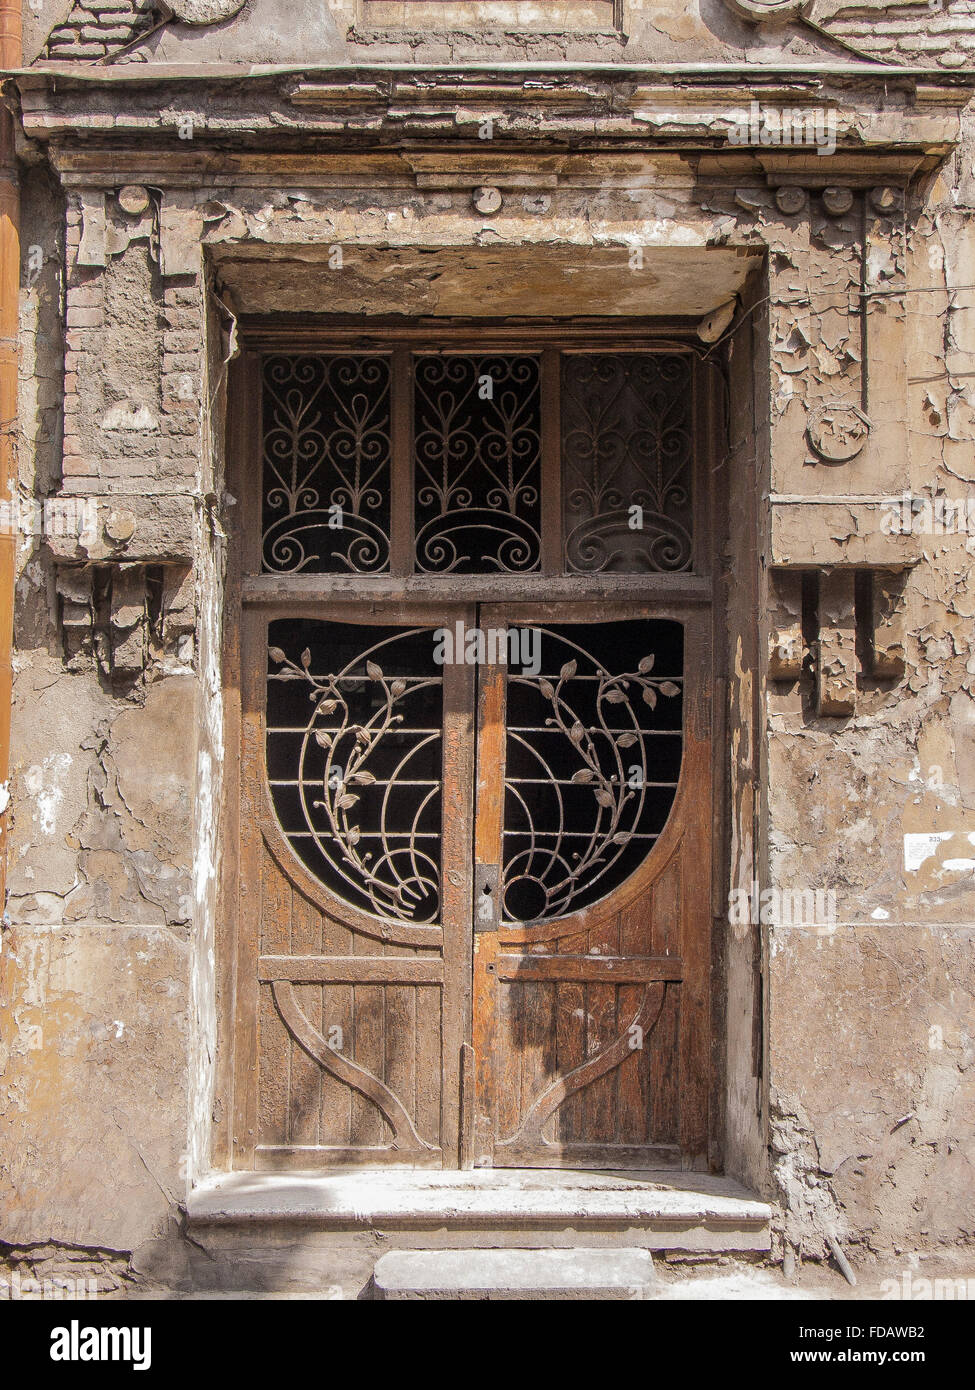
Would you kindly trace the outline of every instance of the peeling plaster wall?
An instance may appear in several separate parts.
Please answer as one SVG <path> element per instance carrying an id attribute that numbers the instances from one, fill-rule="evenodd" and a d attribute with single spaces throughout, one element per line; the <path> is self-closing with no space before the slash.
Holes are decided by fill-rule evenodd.
<path id="1" fill-rule="evenodd" d="M 57 498 L 66 508 L 37 524 L 25 505 L 18 581 L 11 784 L 15 801 L 8 883 L 10 926 L 0 937 L 0 1107 L 5 1135 L 0 1161 L 0 1242 L 27 1251 L 53 1243 L 73 1248 L 77 1272 L 87 1250 L 106 1279 L 106 1251 L 128 1252 L 167 1229 L 188 1171 L 186 1110 L 189 1079 L 206 1075 L 187 1050 L 194 1033 L 189 986 L 206 873 L 195 874 L 198 730 L 209 731 L 194 669 L 195 602 L 186 592 L 185 566 L 147 568 L 122 556 L 106 589 L 92 560 L 110 550 L 76 519 L 92 506 L 100 536 L 121 499 L 152 483 L 139 477 L 139 444 L 131 439 L 106 441 L 105 411 L 132 394 L 161 416 L 167 303 L 144 247 L 127 253 L 99 278 L 77 267 L 77 234 L 42 165 L 25 182 L 22 224 L 25 260 L 22 294 L 21 490 L 24 500 Z M 56 561 L 58 546 L 73 556 L 67 566 Z M 196 390 L 194 412 L 201 415 L 204 393 Z M 188 490 L 196 491 L 195 462 Z"/>
<path id="2" fill-rule="evenodd" d="M 806 16 L 769 27 L 747 22 L 722 0 L 624 0 L 618 25 L 611 0 L 567 0 L 542 7 L 524 0 L 480 0 L 471 4 L 444 0 L 289 0 L 287 24 L 281 22 L 278 0 L 249 0 L 236 16 L 216 25 L 200 27 L 173 20 L 158 28 L 159 14 L 149 0 L 24 0 L 27 60 L 61 63 L 94 62 L 110 57 L 122 63 L 242 64 L 398 61 L 433 63 L 483 61 L 682 61 L 692 46 L 696 62 L 767 61 L 772 46 L 789 62 L 811 57 L 835 59 L 852 51 L 879 62 L 916 62 L 947 70 L 965 67 L 975 46 L 975 6 L 971 0 L 952 0 L 950 9 L 910 0 L 860 0 L 855 6 L 840 0 L 819 0 L 807 8 Z"/>
<path id="3" fill-rule="evenodd" d="M 920 171 L 903 207 L 875 195 L 885 181 L 843 154 L 830 176 L 853 186 L 846 211 L 826 211 L 816 155 L 793 155 L 794 185 L 750 152 L 552 152 L 548 137 L 567 138 L 568 119 L 516 112 L 511 127 L 543 144 L 513 156 L 391 149 L 244 157 L 172 150 L 158 124 L 186 107 L 184 91 L 163 112 L 155 94 L 86 96 L 69 90 L 46 109 L 38 97 L 24 118 L 33 140 L 49 139 L 65 202 L 40 162 L 26 182 L 25 226 L 44 250 L 36 280 L 25 280 L 21 469 L 27 491 L 96 504 L 95 530 L 26 546 L 19 587 L 10 913 L 0 964 L 7 1013 L 0 1106 L 10 1123 L 0 1164 L 1 1239 L 129 1251 L 163 1234 L 186 1183 L 226 1156 L 210 1148 L 226 1102 L 219 1085 L 215 957 L 219 949 L 223 706 L 220 671 L 225 533 L 237 523 L 223 486 L 225 379 L 233 313 L 291 310 L 379 313 L 703 314 L 738 295 L 737 318 L 716 354 L 728 375 L 727 537 L 722 547 L 728 838 L 715 913 L 736 888 L 835 892 L 835 921 L 729 923 L 723 946 L 723 1151 L 727 1170 L 778 1199 L 782 1243 L 805 1257 L 823 1257 L 827 1232 L 869 1251 L 971 1240 L 973 825 L 975 789 L 971 550 L 968 536 L 893 536 L 881 524 L 885 495 L 966 495 L 973 484 L 972 309 L 974 275 L 975 131 L 938 175 Z M 844 612 L 782 595 L 791 575 L 849 573 L 855 567 L 899 572 L 905 674 L 880 676 Z M 192 97 L 221 131 L 288 129 L 293 138 L 364 137 L 357 117 L 301 112 L 280 91 Z M 910 127 L 936 147 L 949 118 L 896 93 L 839 121 L 856 155 Z M 812 416 L 836 398 L 861 406 L 872 427 L 852 459 L 827 461 L 809 441 Z M 679 116 L 628 107 L 599 117 L 601 137 L 665 141 Z M 99 124 L 113 101 L 114 140 L 128 118 L 148 139 L 140 150 L 70 144 L 70 122 Z M 808 656 L 794 677 L 770 666 L 773 631 L 790 619 Z M 506 194 L 497 216 L 475 216 L 470 197 L 491 162 Z M 700 103 L 686 125 L 719 141 L 727 121 Z M 439 98 L 433 136 L 446 142 L 459 124 Z M 582 114 L 568 132 L 578 145 L 597 125 Z M 391 143 L 404 132 L 385 113 L 375 125 Z M 340 275 L 326 265 L 334 243 L 347 251 Z M 630 268 L 633 246 L 645 249 L 645 271 Z"/>
<path id="4" fill-rule="evenodd" d="M 760 862 L 756 840 L 762 785 L 758 731 L 757 634 L 755 620 L 761 577 L 759 563 L 762 542 L 758 500 L 768 479 L 769 441 L 765 389 L 768 379 L 768 319 L 762 302 L 768 294 L 767 273 L 754 272 L 742 300 L 746 327 L 732 337 L 727 349 L 727 403 L 728 429 L 727 490 L 729 519 L 722 565 L 727 616 L 726 631 L 727 780 L 724 792 L 728 829 L 727 885 L 750 895 Z M 724 928 L 726 942 L 723 989 L 726 1000 L 725 1060 L 726 1090 L 725 1162 L 727 1171 L 754 1188 L 766 1183 L 763 998 L 761 988 L 763 970 L 761 933 L 751 923 L 728 922 Z"/>
<path id="5" fill-rule="evenodd" d="M 823 1254 L 822 1234 L 831 1228 L 868 1251 L 971 1242 L 974 1138 L 972 925 L 975 908 L 972 800 L 973 548 L 972 534 L 921 534 L 904 583 L 906 673 L 896 684 L 859 675 L 855 712 L 840 720 L 819 718 L 799 685 L 770 681 L 765 716 L 767 881 L 784 889 L 828 888 L 836 892 L 835 922 L 769 927 L 769 1063 L 772 1170 L 785 1210 L 785 1237 L 803 1254 Z M 957 154 L 938 176 L 918 188 L 893 223 L 869 219 L 867 285 L 911 287 L 912 294 L 881 301 L 868 320 L 865 352 L 855 323 L 845 327 L 810 309 L 784 313 L 772 347 L 772 434 L 787 433 L 797 395 L 836 384 L 839 353 L 860 355 L 840 382 L 869 367 L 866 402 L 885 448 L 829 470 L 829 491 L 968 499 L 975 479 L 970 386 L 973 294 L 946 288 L 975 282 L 971 221 L 972 128 Z M 800 415 L 789 437 L 772 445 L 779 492 L 814 492 Z M 847 253 L 845 238 L 833 266 L 822 273 L 828 238 L 796 275 L 792 252 L 782 298 L 801 280 L 815 292 L 837 284 Z M 831 509 L 831 546 L 857 551 L 864 528 L 864 512 L 838 524 Z M 795 540 L 783 527 L 778 541 L 787 553 Z M 795 351 L 805 359 L 805 372 L 794 374 Z M 903 537 L 887 535 L 888 557 Z M 791 382 L 783 409 L 782 374 Z"/>

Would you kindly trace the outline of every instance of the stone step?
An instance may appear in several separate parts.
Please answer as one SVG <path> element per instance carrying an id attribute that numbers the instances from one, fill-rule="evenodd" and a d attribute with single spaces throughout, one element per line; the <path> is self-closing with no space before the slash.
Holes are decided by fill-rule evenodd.
<path id="1" fill-rule="evenodd" d="M 385 1301 L 447 1300 L 642 1300 L 653 1296 L 655 1275 L 651 1253 L 640 1248 L 608 1249 L 576 1248 L 564 1249 L 396 1250 L 383 1255 L 377 1263 L 373 1274 L 372 1297 Z"/>
<path id="2" fill-rule="evenodd" d="M 201 1182 L 186 1198 L 187 1222 L 193 1232 L 301 1226 L 306 1231 L 432 1232 L 454 1231 L 492 1237 L 482 1242 L 474 1238 L 464 1243 L 523 1246 L 607 1244 L 650 1249 L 726 1253 L 734 1251 L 766 1252 L 770 1244 L 771 1207 L 731 1180 L 700 1173 L 593 1173 L 565 1170 L 481 1169 L 463 1172 L 381 1169 L 326 1173 L 225 1173 Z"/>
<path id="3" fill-rule="evenodd" d="M 402 1250 L 521 1251 L 525 1250 L 684 1251 L 700 1254 L 761 1256 L 770 1249 L 771 1208 L 731 1180 L 700 1173 L 597 1173 L 561 1170 L 475 1170 L 465 1172 L 361 1169 L 329 1172 L 243 1172 L 213 1175 L 186 1195 L 185 1239 L 149 1247 L 133 1262 L 139 1273 L 175 1288 L 313 1292 L 339 1285 L 345 1296 L 359 1296 L 369 1284 L 378 1258 Z"/>

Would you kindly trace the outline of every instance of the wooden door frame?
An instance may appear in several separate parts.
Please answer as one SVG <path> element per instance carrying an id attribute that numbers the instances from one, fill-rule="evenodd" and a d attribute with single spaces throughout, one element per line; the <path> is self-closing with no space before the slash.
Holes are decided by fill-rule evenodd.
<path id="1" fill-rule="evenodd" d="M 288 614 L 331 616 L 337 605 L 446 600 L 503 604 L 620 603 L 632 614 L 635 601 L 656 617 L 703 607 L 710 610 L 712 775 L 714 833 L 711 917 L 716 926 L 726 919 L 719 887 L 727 853 L 727 787 L 723 700 L 726 683 L 720 630 L 722 585 L 714 579 L 714 536 L 725 476 L 720 464 L 726 454 L 722 383 L 715 363 L 702 363 L 703 352 L 688 321 L 648 319 L 495 322 L 488 320 L 351 320 L 311 316 L 264 316 L 241 321 L 242 351 L 230 366 L 227 393 L 226 487 L 237 502 L 228 541 L 223 594 L 222 688 L 224 709 L 224 762 L 221 795 L 216 934 L 217 1051 L 211 1158 L 215 1169 L 232 1168 L 239 1099 L 234 1079 L 242 1076 L 242 1060 L 236 1054 L 236 1016 L 256 984 L 242 979 L 239 968 L 243 936 L 240 906 L 242 810 L 242 751 L 246 713 L 240 639 L 247 610 L 286 606 Z M 377 575 L 279 576 L 260 572 L 260 359 L 269 352 L 390 351 L 402 359 L 412 350 L 472 352 L 561 350 L 687 352 L 694 361 L 694 556 L 691 570 L 679 573 L 566 575 L 556 572 L 551 540 L 543 539 L 543 572 L 525 575 L 414 575 L 405 573 L 403 519 L 412 515 L 404 505 L 402 470 L 392 469 L 395 568 L 400 572 Z M 723 1068 L 718 1026 L 723 1013 L 723 991 L 712 989 L 710 1007 L 707 1141 L 712 1169 L 720 1168 Z M 543 408 L 551 414 L 558 402 L 543 358 Z M 542 457 L 543 476 L 551 483 L 561 464 L 549 454 Z M 720 931 L 711 936 L 710 983 L 721 952 Z M 470 1076 L 460 1076 L 460 1107 L 471 1108 Z"/>

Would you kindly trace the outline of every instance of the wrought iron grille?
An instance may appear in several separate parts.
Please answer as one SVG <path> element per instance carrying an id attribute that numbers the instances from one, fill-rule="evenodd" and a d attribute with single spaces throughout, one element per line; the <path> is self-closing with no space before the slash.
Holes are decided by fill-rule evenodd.
<path id="1" fill-rule="evenodd" d="M 539 568 L 541 507 L 540 470 L 541 427 L 538 359 L 530 356 L 475 357 L 447 355 L 417 357 L 414 362 L 415 553 L 417 570 L 435 573 L 528 572 Z"/>
<path id="2" fill-rule="evenodd" d="M 263 379 L 263 568 L 278 572 L 381 572 L 390 566 L 390 371 L 388 361 L 380 356 L 275 356 L 265 360 Z"/>
<path id="3" fill-rule="evenodd" d="M 692 389 L 690 359 L 678 354 L 597 354 L 564 354 L 562 361 L 562 440 L 565 554 L 569 572 L 613 572 L 682 571 L 692 563 Z"/>
<path id="4" fill-rule="evenodd" d="M 340 898 L 373 915 L 417 922 L 434 922 L 439 915 L 443 704 L 442 668 L 434 665 L 434 647 L 429 629 L 369 628 L 324 621 L 289 619 L 270 623 L 266 750 L 268 779 L 276 818 L 290 846 L 307 868 Z"/>
<path id="5" fill-rule="evenodd" d="M 562 352 L 557 396 L 543 412 L 540 354 L 407 353 L 394 384 L 390 354 L 276 355 L 265 358 L 263 376 L 263 567 L 276 573 L 523 574 L 541 570 L 543 549 L 555 566 L 567 573 L 677 572 L 693 565 L 693 374 L 691 357 L 677 352 L 566 352 Z M 560 433 L 562 505 L 549 503 L 541 458 L 556 445 L 545 432 Z M 395 543 L 392 520 L 394 469 L 410 522 L 398 511 Z"/>
<path id="6" fill-rule="evenodd" d="M 683 629 L 678 622 L 655 620 L 541 629 L 541 675 L 509 672 L 503 847 L 503 919 L 513 922 L 539 921 L 563 916 L 605 896 L 633 872 L 659 838 L 674 802 L 682 758 Z"/>

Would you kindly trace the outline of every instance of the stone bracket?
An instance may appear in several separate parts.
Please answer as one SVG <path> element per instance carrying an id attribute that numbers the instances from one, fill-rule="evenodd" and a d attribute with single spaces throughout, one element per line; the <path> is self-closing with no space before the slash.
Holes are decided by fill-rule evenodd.
<path id="1" fill-rule="evenodd" d="M 845 717 L 855 714 L 857 675 L 855 584 L 855 572 L 851 570 L 836 570 L 821 575 L 819 590 L 819 630 L 815 645 L 814 671 L 816 712 L 818 716 Z"/>
<path id="2" fill-rule="evenodd" d="M 132 680 L 147 670 L 154 660 L 169 657 L 185 662 L 192 661 L 196 614 L 193 570 L 188 565 L 150 566 L 138 564 L 103 564 L 58 568 L 56 575 L 64 656 L 69 669 L 83 669 L 93 663 L 110 679 Z"/>
<path id="3" fill-rule="evenodd" d="M 905 674 L 904 572 L 845 568 L 815 571 L 773 570 L 769 576 L 768 678 L 774 682 L 799 682 L 809 670 L 816 712 L 819 717 L 850 717 L 856 713 L 858 679 L 865 675 L 878 680 L 897 680 Z"/>

